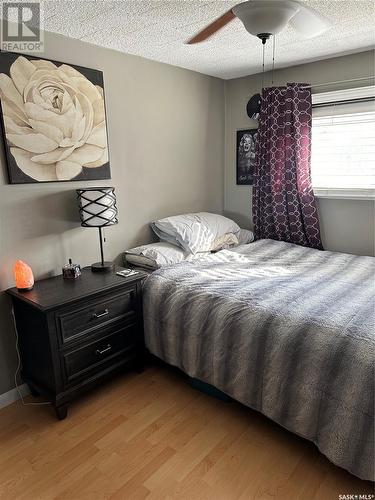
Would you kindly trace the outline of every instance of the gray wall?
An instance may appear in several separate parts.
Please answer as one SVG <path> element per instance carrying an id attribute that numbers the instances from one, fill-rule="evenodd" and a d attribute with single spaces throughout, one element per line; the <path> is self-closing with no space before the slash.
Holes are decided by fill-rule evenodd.
<path id="1" fill-rule="evenodd" d="M 98 233 L 96 229 L 82 228 L 79 223 L 74 190 L 85 185 L 110 185 L 116 188 L 119 213 L 119 224 L 106 230 L 105 254 L 108 259 L 115 259 L 124 249 L 149 241 L 152 237 L 147 224 L 153 219 L 177 213 L 205 210 L 223 212 L 223 193 L 224 81 L 159 63 L 86 44 L 78 41 L 46 33 L 46 52 L 43 57 L 103 70 L 104 74 L 112 179 L 105 181 L 18 185 L 7 185 L 6 167 L 2 150 L 0 158 L 0 291 L 13 285 L 12 266 L 17 257 L 30 264 L 37 278 L 61 272 L 61 267 L 69 257 L 85 266 L 99 259 Z M 12 327 L 8 300 L 4 293 L 0 293 L 0 394 L 12 388 L 15 365 L 14 333 Z"/>
<path id="2" fill-rule="evenodd" d="M 237 186 L 235 169 L 236 161 L 236 130 L 247 128 L 255 128 L 258 124 L 247 117 L 246 112 L 246 104 L 250 96 L 260 91 L 261 85 L 261 74 L 227 81 L 225 89 L 226 109 L 225 132 L 225 212 L 245 227 L 251 227 L 251 188 L 247 186 Z M 351 200 L 318 198 L 318 206 L 320 217 L 323 242 L 326 249 L 358 254 L 374 255 L 374 201 Z M 374 52 L 370 51 L 352 55 L 276 70 L 274 76 L 274 85 L 283 85 L 287 82 L 308 82 L 314 84 L 368 76 L 374 74 Z M 348 84 L 339 86 L 319 87 L 315 92 L 320 92 L 345 88 L 354 84 Z M 265 76 L 265 85 L 271 85 L 271 77 L 268 72 Z M 362 85 L 370 84 L 363 81 Z"/>
<path id="3" fill-rule="evenodd" d="M 98 259 L 98 237 L 96 229 L 80 228 L 75 199 L 75 189 L 84 185 L 112 185 L 116 187 L 120 224 L 106 230 L 105 252 L 108 259 L 117 259 L 124 249 L 152 240 L 148 224 L 150 220 L 176 213 L 204 210 L 222 213 L 225 181 L 225 211 L 245 227 L 251 227 L 251 191 L 249 187 L 235 186 L 235 133 L 237 129 L 250 127 L 254 125 L 246 116 L 245 107 L 248 98 L 260 89 L 260 75 L 225 82 L 196 73 L 94 46 L 46 32 L 46 52 L 43 57 L 99 69 L 104 73 L 112 179 L 107 181 L 77 182 L 24 185 L 8 185 L 3 151 L 0 152 L 0 291 L 13 286 L 12 264 L 19 257 L 32 266 L 36 278 L 57 274 L 69 257 L 85 266 Z M 359 253 L 373 253 L 374 227 L 373 202 L 320 199 L 319 206 L 324 243 L 329 249 Z M 313 83 L 365 76 L 373 73 L 373 54 L 363 53 L 276 71 L 275 84 L 304 80 Z M 12 388 L 16 363 L 13 331 L 8 300 L 4 293 L 0 292 L 0 394 Z"/>

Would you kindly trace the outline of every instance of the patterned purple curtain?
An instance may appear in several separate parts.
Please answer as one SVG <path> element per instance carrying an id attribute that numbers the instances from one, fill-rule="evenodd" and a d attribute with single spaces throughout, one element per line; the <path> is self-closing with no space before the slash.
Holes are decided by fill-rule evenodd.
<path id="1" fill-rule="evenodd" d="M 253 199 L 253 213 L 254 231 L 256 239 L 267 238 L 289 242 L 322 250 L 318 215 L 311 183 L 310 167 L 311 147 L 311 125 L 312 115 L 311 90 L 301 83 L 288 83 L 286 87 L 276 87 L 263 89 L 260 117 L 259 121 L 256 162 L 254 172 Z"/>

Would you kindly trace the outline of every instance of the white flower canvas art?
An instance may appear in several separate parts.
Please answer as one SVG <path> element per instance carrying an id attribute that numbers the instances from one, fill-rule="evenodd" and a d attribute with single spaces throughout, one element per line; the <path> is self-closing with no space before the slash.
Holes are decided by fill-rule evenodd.
<path id="1" fill-rule="evenodd" d="M 103 75 L 100 71 L 38 58 L 11 53 L 0 53 L 0 97 L 3 133 L 5 137 L 5 148 L 10 183 L 24 183 L 110 179 L 110 173 L 103 80 Z"/>

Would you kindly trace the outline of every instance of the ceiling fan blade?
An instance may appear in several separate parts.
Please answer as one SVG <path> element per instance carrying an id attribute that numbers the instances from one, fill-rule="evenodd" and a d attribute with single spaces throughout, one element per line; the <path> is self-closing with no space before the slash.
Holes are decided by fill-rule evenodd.
<path id="1" fill-rule="evenodd" d="M 311 8 L 301 4 L 298 1 L 299 5 L 299 9 L 297 13 L 291 18 L 289 22 L 292 27 L 306 38 L 312 38 L 321 34 L 326 31 L 332 26 L 332 22 L 327 18 L 318 12 Z"/>
<path id="2" fill-rule="evenodd" d="M 224 14 L 209 25 L 207 26 L 201 31 L 185 43 L 189 44 L 194 44 L 199 43 L 207 39 L 225 26 L 230 22 L 236 17 L 232 11 L 230 10 Z"/>

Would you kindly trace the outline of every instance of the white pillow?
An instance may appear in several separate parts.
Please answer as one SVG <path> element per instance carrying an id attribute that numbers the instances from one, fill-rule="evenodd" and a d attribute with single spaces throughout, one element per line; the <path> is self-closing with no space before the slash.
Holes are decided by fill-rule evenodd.
<path id="1" fill-rule="evenodd" d="M 245 229 L 241 228 L 238 237 L 238 243 L 239 245 L 246 244 L 250 243 L 254 241 L 254 235 L 252 231 L 250 230 Z"/>
<path id="2" fill-rule="evenodd" d="M 136 247 L 125 251 L 125 257 L 127 262 L 131 264 L 152 269 L 157 269 L 160 267 L 180 262 L 187 259 L 189 254 L 179 247 L 166 242 L 159 242 Z"/>
<path id="3" fill-rule="evenodd" d="M 235 222 L 221 215 L 204 212 L 190 214 L 185 214 L 177 216 L 168 217 L 151 223 L 152 228 L 159 238 L 179 246 L 189 253 L 205 252 L 210 250 L 215 240 L 228 233 L 232 233 L 236 236 L 240 233 L 240 228 Z"/>

